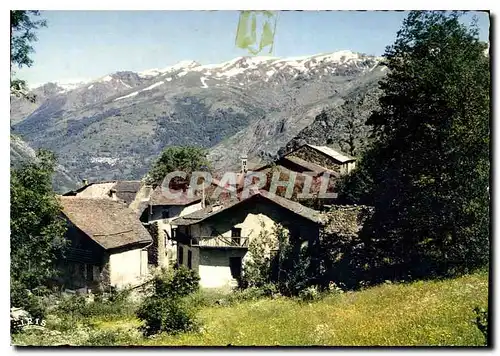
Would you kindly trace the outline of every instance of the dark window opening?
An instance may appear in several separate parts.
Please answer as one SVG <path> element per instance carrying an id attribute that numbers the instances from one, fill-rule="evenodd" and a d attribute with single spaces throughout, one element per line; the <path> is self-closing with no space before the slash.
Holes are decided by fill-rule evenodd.
<path id="1" fill-rule="evenodd" d="M 188 265 L 188 268 L 191 269 L 192 269 L 192 251 L 190 250 L 188 250 L 188 257 L 187 255 L 188 261 L 187 260 Z"/>
<path id="2" fill-rule="evenodd" d="M 241 277 L 242 263 L 242 258 L 240 257 L 230 257 L 229 259 L 229 263 L 231 274 L 233 278 L 238 279 Z"/>
<path id="3" fill-rule="evenodd" d="M 170 217 L 170 214 L 169 209 L 163 209 L 162 212 L 162 219 L 166 219 Z"/>
<path id="4" fill-rule="evenodd" d="M 178 264 L 181 265 L 183 264 L 183 249 L 180 245 L 178 248 Z"/>
<path id="5" fill-rule="evenodd" d="M 241 237 L 241 228 L 232 228 L 231 230 L 232 244 L 235 245 L 239 246 L 241 241 L 240 239 Z"/>

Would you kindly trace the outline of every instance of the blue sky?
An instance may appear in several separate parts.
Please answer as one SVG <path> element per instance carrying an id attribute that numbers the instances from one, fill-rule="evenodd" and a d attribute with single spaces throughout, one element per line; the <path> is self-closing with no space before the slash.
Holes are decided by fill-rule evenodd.
<path id="1" fill-rule="evenodd" d="M 223 62 L 249 53 L 235 47 L 235 37 L 239 16 L 238 11 L 42 11 L 42 17 L 48 21 L 48 27 L 38 31 L 39 42 L 35 43 L 34 64 L 31 68 L 21 69 L 18 75 L 31 85 L 52 81 L 70 81 L 95 78 L 120 70 L 138 71 L 153 68 L 163 68 L 182 60 L 194 60 L 204 64 Z M 385 47 L 393 42 L 406 12 L 358 11 L 287 11 L 279 13 L 273 55 L 278 57 L 301 56 L 347 49 L 377 55 L 383 54 Z M 478 16 L 481 40 L 488 40 L 489 21 L 487 13 L 474 13 Z M 464 19 L 467 23 L 473 17 L 470 13 Z"/>

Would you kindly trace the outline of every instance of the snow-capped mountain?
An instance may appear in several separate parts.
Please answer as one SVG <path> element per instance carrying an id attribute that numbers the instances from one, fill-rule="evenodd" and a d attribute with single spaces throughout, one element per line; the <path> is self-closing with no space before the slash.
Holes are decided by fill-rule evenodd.
<path id="1" fill-rule="evenodd" d="M 166 145 L 193 144 L 212 149 L 210 156 L 217 168 L 223 168 L 237 161 L 242 150 L 255 157 L 271 156 L 315 122 L 319 114 L 326 110 L 341 115 L 347 102 L 365 92 L 376 90 L 378 80 L 385 74 L 379 58 L 349 51 L 340 51 L 293 58 L 259 57 L 240 57 L 218 64 L 203 65 L 194 61 L 183 61 L 161 69 L 150 69 L 139 72 L 121 71 L 69 86 L 53 83 L 45 84 L 33 90 L 39 100 L 34 105 L 12 98 L 11 117 L 15 132 L 21 135 L 34 147 L 45 147 L 54 150 L 72 173 L 89 179 L 140 178 L 148 169 L 152 161 Z M 340 137 L 345 130 L 341 128 L 329 134 Z"/>

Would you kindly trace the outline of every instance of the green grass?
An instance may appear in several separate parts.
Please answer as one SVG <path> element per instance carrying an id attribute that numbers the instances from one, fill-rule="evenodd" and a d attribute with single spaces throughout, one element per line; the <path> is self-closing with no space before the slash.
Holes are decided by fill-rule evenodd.
<path id="1" fill-rule="evenodd" d="M 93 318 L 92 325 L 101 332 L 121 334 L 128 333 L 127 337 L 112 338 L 112 344 L 161 345 L 284 345 L 371 346 L 375 345 L 392 346 L 467 346 L 484 346 L 484 337 L 473 323 L 474 315 L 473 309 L 477 306 L 487 307 L 488 277 L 486 273 L 477 273 L 454 279 L 439 281 L 424 281 L 407 284 L 387 284 L 356 292 L 329 295 L 318 301 L 311 303 L 285 298 L 244 301 L 228 306 L 206 306 L 201 309 L 198 316 L 203 325 L 201 332 L 176 335 L 159 335 L 153 338 L 144 338 L 134 330 L 141 324 L 133 318 L 110 321 Z M 36 338 L 27 339 L 27 335 L 20 335 L 14 338 L 13 343 L 28 344 L 29 341 L 37 343 Z"/>

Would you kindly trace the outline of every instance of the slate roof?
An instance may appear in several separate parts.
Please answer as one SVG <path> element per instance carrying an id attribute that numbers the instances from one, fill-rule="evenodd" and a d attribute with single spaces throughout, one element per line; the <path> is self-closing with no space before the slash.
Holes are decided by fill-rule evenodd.
<path id="1" fill-rule="evenodd" d="M 328 146 L 317 146 L 309 144 L 305 144 L 308 146 L 342 163 L 351 162 L 356 160 L 355 158 L 339 152 Z"/>
<path id="2" fill-rule="evenodd" d="M 210 206 L 173 220 L 172 224 L 177 225 L 191 225 L 205 220 L 222 212 L 232 208 L 238 205 L 243 205 L 251 201 L 258 199 L 262 199 L 267 202 L 278 205 L 300 216 L 319 224 L 323 223 L 319 212 L 304 206 L 298 203 L 268 192 L 261 190 L 260 191 L 243 200 L 236 200 L 229 203 L 218 209 Z"/>
<path id="3" fill-rule="evenodd" d="M 115 189 L 117 198 L 123 201 L 128 205 L 134 200 L 136 196 L 142 185 L 142 182 L 138 180 L 136 181 L 123 181 L 114 180 L 110 181 L 91 182 L 75 190 L 62 194 L 65 196 L 76 196 L 91 186 L 94 187 L 98 186 L 102 189 L 94 189 L 94 194 L 104 198 L 110 196 L 109 192 L 111 189 Z"/>
<path id="4" fill-rule="evenodd" d="M 302 159 L 298 157 L 290 156 L 286 156 L 281 159 L 287 161 L 289 161 L 306 169 L 306 171 L 310 171 L 315 173 L 317 174 L 328 173 L 335 176 L 338 176 L 338 173 L 322 166 Z"/>
<path id="5" fill-rule="evenodd" d="M 189 205 L 201 201 L 201 196 L 189 196 L 188 191 L 177 190 L 177 191 L 170 189 L 168 192 L 160 186 L 153 191 L 150 201 L 150 204 L 154 206 L 159 205 Z M 175 194 L 177 196 L 171 196 Z M 172 194 L 168 194 L 169 192 Z"/>
<path id="6" fill-rule="evenodd" d="M 131 203 L 135 198 L 142 185 L 142 181 L 117 181 L 113 188 L 116 190 L 116 194 L 117 198 L 124 201 L 127 205 Z"/>
<path id="7" fill-rule="evenodd" d="M 84 198 L 68 196 L 59 196 L 58 198 L 62 207 L 62 213 L 79 229 L 100 245 L 106 250 L 133 245 L 146 244 L 153 242 L 151 236 L 141 223 L 134 212 L 123 203 L 105 198 Z"/>

